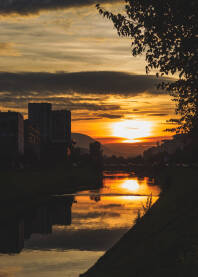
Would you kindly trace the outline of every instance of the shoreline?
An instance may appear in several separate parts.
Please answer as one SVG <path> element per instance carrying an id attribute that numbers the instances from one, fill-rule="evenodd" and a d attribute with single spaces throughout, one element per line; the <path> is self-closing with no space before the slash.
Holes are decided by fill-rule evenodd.
<path id="1" fill-rule="evenodd" d="M 121 239 L 98 260 L 94 266 L 89 269 L 86 273 L 79 275 L 82 277 L 117 277 L 122 275 L 126 277 L 137 276 L 146 277 L 150 276 L 155 277 L 169 276 L 197 276 L 198 268 L 198 249 L 195 247 L 198 243 L 198 206 L 197 202 L 198 188 L 197 182 L 198 174 L 195 169 L 189 168 L 171 168 L 163 168 L 158 174 L 157 180 L 161 186 L 166 188 L 166 183 L 168 179 L 168 187 L 162 193 L 159 199 L 151 208 L 148 213 L 143 216 L 140 221 L 133 226 Z"/>
<path id="2" fill-rule="evenodd" d="M 64 193 L 69 194 L 74 193 L 78 191 L 92 189 L 100 188 L 102 185 L 102 172 L 95 171 L 87 166 L 86 167 L 65 169 L 64 167 L 56 168 L 49 170 L 22 170 L 18 171 L 14 170 L 11 170 L 7 172 L 0 172 L 1 179 L 0 194 L 0 217 L 5 217 L 12 212 L 17 213 L 25 206 L 29 206 L 33 203 L 39 203 L 40 201 L 44 201 L 54 194 L 60 195 Z"/>

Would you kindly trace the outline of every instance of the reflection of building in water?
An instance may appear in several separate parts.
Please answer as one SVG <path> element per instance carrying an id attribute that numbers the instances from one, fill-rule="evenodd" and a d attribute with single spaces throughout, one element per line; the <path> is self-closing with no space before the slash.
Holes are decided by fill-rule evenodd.
<path id="1" fill-rule="evenodd" d="M 52 225 L 50 216 L 48 207 L 47 206 L 44 206 L 37 208 L 35 217 L 32 222 L 32 233 L 47 234 L 51 233 L 52 231 Z"/>
<path id="2" fill-rule="evenodd" d="M 53 206 L 52 207 L 52 224 L 55 225 L 71 225 L 72 221 L 72 216 L 71 209 L 73 202 L 74 197 L 70 197 L 66 200 L 68 201 L 63 200 L 59 201 Z"/>
<path id="3" fill-rule="evenodd" d="M 24 224 L 23 220 L 21 220 L 19 221 L 5 222 L 1 222 L 0 235 L 0 252 L 3 253 L 18 253 L 23 249 L 24 245 Z"/>
<path id="4" fill-rule="evenodd" d="M 24 231 L 24 235 L 25 239 L 30 239 L 32 234 L 35 233 L 39 234 L 43 234 L 43 235 L 52 233 L 52 221 L 49 208 L 47 205 L 36 208 L 35 210 L 29 211 L 28 216 L 25 217 L 24 224 L 25 222 Z"/>
<path id="5" fill-rule="evenodd" d="M 74 197 L 72 196 L 73 197 L 69 197 L 65 200 L 56 200 L 37 208 L 32 216 L 26 218 L 25 221 L 25 238 L 30 238 L 31 234 L 34 233 L 44 234 L 48 234 L 52 233 L 52 226 L 55 225 L 70 225 L 71 223 L 71 205 L 72 207 Z"/>
<path id="6" fill-rule="evenodd" d="M 51 202 L 37 208 L 25 211 L 24 220 L 17 219 L 11 218 L 9 222 L 1 222 L 0 235 L 0 253 L 19 253 L 23 249 L 24 245 L 24 239 L 30 239 L 32 234 L 35 233 L 44 235 L 52 233 L 52 225 L 71 225 L 72 217 L 71 209 L 74 199 L 73 195 L 64 199 L 51 201 Z"/>

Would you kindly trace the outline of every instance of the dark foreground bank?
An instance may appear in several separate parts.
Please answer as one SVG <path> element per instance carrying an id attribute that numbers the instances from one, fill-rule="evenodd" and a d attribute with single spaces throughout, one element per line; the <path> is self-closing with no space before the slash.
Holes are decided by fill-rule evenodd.
<path id="1" fill-rule="evenodd" d="M 104 256 L 99 259 L 97 263 L 84 274 L 80 275 L 84 277 L 116 277 L 120 276 L 154 277 L 172 276 L 177 277 L 198 276 L 198 173 L 195 169 L 183 168 L 163 168 L 158 174 L 158 180 L 165 188 L 167 183 L 168 189 L 161 196 L 146 215 L 129 231 L 122 237 L 120 241 L 109 250 Z"/>
<path id="2" fill-rule="evenodd" d="M 2 216 L 7 217 L 7 213 L 12 213 L 24 209 L 25 206 L 42 201 L 46 198 L 50 197 L 53 194 L 64 194 L 74 193 L 81 190 L 98 188 L 102 186 L 102 172 L 94 169 L 88 166 L 83 167 L 79 168 L 67 168 L 63 165 L 57 165 L 56 167 L 43 169 L 19 170 L 0 171 L 0 217 Z"/>

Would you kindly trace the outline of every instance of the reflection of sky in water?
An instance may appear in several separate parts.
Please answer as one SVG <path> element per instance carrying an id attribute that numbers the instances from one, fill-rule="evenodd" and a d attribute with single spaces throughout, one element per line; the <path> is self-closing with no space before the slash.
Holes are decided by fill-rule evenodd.
<path id="1" fill-rule="evenodd" d="M 106 229 L 121 228 L 131 228 L 133 221 L 137 215 L 137 211 L 142 208 L 142 205 L 146 202 L 147 198 L 145 195 L 144 197 L 138 196 L 130 196 L 127 194 L 138 193 L 136 194 L 158 195 L 160 191 L 158 187 L 148 185 L 148 178 L 139 179 L 136 177 L 131 177 L 126 174 L 123 176 L 119 174 L 113 178 L 109 176 L 109 177 L 104 178 L 104 187 L 97 191 L 91 191 L 95 195 L 100 196 L 96 198 L 87 196 L 76 196 L 77 203 L 73 204 L 72 208 L 73 222 L 70 228 L 91 229 L 108 228 Z M 111 193 L 115 195 L 113 196 L 102 196 L 106 193 L 108 194 Z M 153 197 L 153 204 L 157 199 L 157 197 Z M 122 194 L 125 196 L 115 196 L 116 193 L 118 194 Z M 84 194 L 89 193 L 89 191 L 81 193 Z"/>
<path id="2" fill-rule="evenodd" d="M 146 201 L 148 197 L 132 196 L 127 195 L 133 193 L 159 195 L 159 189 L 155 186 L 148 186 L 149 179 L 130 176 L 126 174 L 111 175 L 104 177 L 104 187 L 99 190 L 79 192 L 84 195 L 78 195 L 74 197 L 77 202 L 72 204 L 72 224 L 69 226 L 63 226 L 57 225 L 53 226 L 53 233 L 48 235 L 32 234 L 31 238 L 25 242 L 25 248 L 19 255 L 0 255 L 0 277 L 23 277 L 27 276 L 32 277 L 58 276 L 77 277 L 81 273 L 85 271 L 110 247 L 131 227 L 138 211 Z M 115 196 L 117 194 L 127 194 L 124 196 Z M 157 200 L 157 197 L 153 197 L 153 202 Z M 114 196 L 106 195 L 111 193 L 115 194 Z M 86 195 L 90 193 L 94 195 Z"/>
<path id="3" fill-rule="evenodd" d="M 10 256 L 0 256 L 0 276 L 3 277 L 54 277 L 78 277 L 80 273 L 87 270 L 104 252 L 88 251 L 79 251 L 71 250 L 67 252 L 62 252 L 53 250 L 49 251 L 28 251 L 26 250 L 18 255 Z"/>

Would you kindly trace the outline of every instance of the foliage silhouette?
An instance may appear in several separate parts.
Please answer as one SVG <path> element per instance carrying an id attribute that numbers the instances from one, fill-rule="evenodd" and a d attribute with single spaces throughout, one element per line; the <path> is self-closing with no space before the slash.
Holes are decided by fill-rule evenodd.
<path id="1" fill-rule="evenodd" d="M 136 219 L 135 217 L 134 223 L 137 224 L 141 222 L 141 218 L 146 214 L 149 214 L 150 210 L 152 206 L 152 192 L 147 198 L 146 203 L 142 205 L 142 211 L 139 209 L 138 208 Z"/>
<path id="2" fill-rule="evenodd" d="M 113 22 L 114 26 L 117 30 L 119 36 L 128 37 L 132 38 L 131 48 L 133 57 L 139 55 L 145 52 L 146 56 L 146 74 L 153 70 L 157 70 L 156 76 L 175 75 L 179 77 L 172 82 L 166 83 L 162 82 L 158 87 L 167 90 L 173 97 L 173 99 L 176 103 L 176 112 L 179 116 L 179 119 L 171 119 L 172 122 L 177 123 L 177 127 L 168 130 L 172 131 L 198 133 L 198 71 L 197 73 L 198 64 L 198 0 L 125 0 L 125 13 L 121 14 L 114 14 L 101 8 L 99 4 L 96 5 L 99 13 Z"/>

